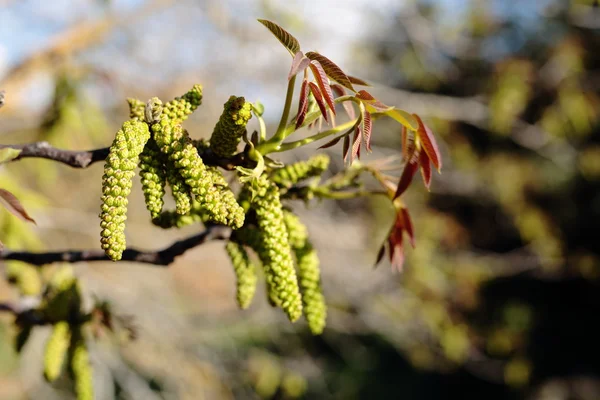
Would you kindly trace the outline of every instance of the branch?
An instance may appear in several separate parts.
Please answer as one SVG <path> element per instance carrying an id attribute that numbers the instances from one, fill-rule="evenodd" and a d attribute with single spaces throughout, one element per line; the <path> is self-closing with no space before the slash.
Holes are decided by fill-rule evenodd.
<path id="1" fill-rule="evenodd" d="M 36 142 L 34 143 L 19 145 L 6 145 L 0 144 L 0 149 L 7 148 L 11 148 L 21 150 L 21 153 L 11 161 L 14 161 L 26 158 L 42 158 L 62 163 L 75 168 L 88 168 L 91 164 L 105 160 L 109 153 L 109 147 L 101 148 L 92 150 L 76 151 L 60 149 L 53 147 L 47 142 Z M 227 170 L 234 170 L 236 166 L 243 166 L 249 168 L 254 167 L 254 162 L 248 158 L 243 151 L 229 158 L 218 157 L 209 149 L 199 149 L 199 153 L 205 164 L 220 167 Z"/>
<path id="2" fill-rule="evenodd" d="M 224 240 L 229 238 L 231 231 L 229 227 L 217 225 L 209 225 L 203 232 L 175 242 L 171 245 L 159 251 L 146 251 L 133 248 L 127 248 L 123 253 L 121 261 L 126 261 L 157 265 L 158 266 L 168 266 L 179 256 L 191 249 L 212 240 Z M 13 260 L 25 262 L 36 266 L 40 266 L 52 263 L 61 262 L 71 263 L 101 261 L 111 261 L 102 250 L 70 250 L 54 252 L 37 253 L 31 252 L 21 252 L 5 249 L 0 252 L 0 260 Z"/>

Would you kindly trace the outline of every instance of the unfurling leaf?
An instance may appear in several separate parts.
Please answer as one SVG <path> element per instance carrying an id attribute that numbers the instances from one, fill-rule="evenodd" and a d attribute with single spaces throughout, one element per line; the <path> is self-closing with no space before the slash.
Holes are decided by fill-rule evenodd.
<path id="1" fill-rule="evenodd" d="M 361 135 L 361 131 L 358 125 L 354 129 L 354 134 L 352 146 L 351 159 L 351 163 L 354 162 L 355 158 L 361 159 L 360 158 Z"/>
<path id="2" fill-rule="evenodd" d="M 319 88 L 314 82 L 310 82 L 309 84 L 310 90 L 313 95 L 322 115 L 326 122 L 328 122 L 328 115 L 325 103 L 324 102 L 323 97 Z"/>
<path id="3" fill-rule="evenodd" d="M 353 91 L 355 91 L 350 80 L 340 67 L 326 57 L 316 52 L 307 52 L 306 55 L 310 60 L 314 60 L 319 62 L 323 68 L 326 74 L 333 80 L 337 82 L 341 85 Z"/>
<path id="4" fill-rule="evenodd" d="M 335 106 L 333 96 L 329 82 L 326 74 L 323 68 L 319 62 L 315 60 L 311 60 L 310 67 L 312 71 L 316 81 L 325 101 L 335 115 Z"/>
<path id="5" fill-rule="evenodd" d="M 395 194 L 394 199 L 398 198 L 399 196 L 403 194 L 410 184 L 418 168 L 418 164 L 419 158 L 418 152 L 415 152 L 412 156 L 406 163 L 403 171 Z"/>
<path id="6" fill-rule="evenodd" d="M 442 164 L 441 155 L 437 143 L 433 134 L 431 130 L 424 124 L 419 116 L 415 114 L 412 114 L 418 123 L 418 134 L 420 142 L 429 159 L 434 166 L 439 172 L 441 170 Z"/>
<path id="7" fill-rule="evenodd" d="M 402 240 L 402 236 L 400 236 L 398 241 L 393 242 L 390 238 L 388 241 L 389 247 L 389 256 L 391 264 L 393 269 L 397 270 L 398 272 L 402 272 L 404 261 L 404 250 Z"/>
<path id="8" fill-rule="evenodd" d="M 367 109 L 371 112 L 384 112 L 393 109 L 393 107 L 386 105 L 378 100 L 368 92 L 364 90 L 360 90 L 362 91 L 357 92 L 355 97 L 362 102 L 368 107 Z"/>
<path id="9" fill-rule="evenodd" d="M 300 50 L 295 54 L 290 71 L 288 75 L 288 81 L 294 76 L 300 72 L 304 71 L 309 65 L 311 60 L 305 56 Z"/>
<path id="10" fill-rule="evenodd" d="M 0 149 L 0 164 L 12 161 L 13 160 L 19 156 L 22 150 L 18 149 L 10 148 L 6 148 Z"/>
<path id="11" fill-rule="evenodd" d="M 352 84 L 362 86 L 371 86 L 369 83 L 359 78 L 348 75 L 348 78 Z"/>
<path id="12" fill-rule="evenodd" d="M 271 31 L 271 32 L 286 48 L 293 57 L 300 51 L 300 45 L 296 38 L 289 33 L 284 29 L 275 23 L 271 21 L 262 19 L 258 19 L 258 21 Z"/>
<path id="13" fill-rule="evenodd" d="M 339 136 L 329 141 L 325 144 L 319 147 L 319 149 L 323 149 L 332 147 L 338 143 L 343 137 L 348 137 L 346 136 Z"/>
<path id="14" fill-rule="evenodd" d="M 372 123 L 371 114 L 367 111 L 365 111 L 363 117 L 362 128 L 363 136 L 365 144 L 367 151 L 371 152 L 371 143 Z"/>
<path id="15" fill-rule="evenodd" d="M 10 192 L 4 189 L 0 189 L 0 203 L 10 212 L 23 220 L 31 222 L 35 224 L 36 223 L 34 219 L 30 217 L 18 199 Z"/>
<path id="16" fill-rule="evenodd" d="M 426 152 L 422 151 L 420 153 L 420 158 L 419 162 L 421 170 L 423 181 L 425 185 L 428 190 L 430 189 L 430 184 L 432 175 L 431 164 Z"/>
<path id="17" fill-rule="evenodd" d="M 308 82 L 305 78 L 302 83 L 299 102 L 298 111 L 296 121 L 296 130 L 300 127 L 304 121 L 308 110 L 308 101 L 309 87 Z"/>
<path id="18" fill-rule="evenodd" d="M 342 155 L 343 153 L 343 161 L 346 162 L 349 149 L 350 145 L 350 139 L 348 135 L 345 135 L 344 137 L 343 150 Z"/>

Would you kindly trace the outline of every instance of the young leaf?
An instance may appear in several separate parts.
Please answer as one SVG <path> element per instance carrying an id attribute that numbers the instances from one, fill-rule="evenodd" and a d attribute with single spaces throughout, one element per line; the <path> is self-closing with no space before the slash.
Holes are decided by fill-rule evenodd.
<path id="1" fill-rule="evenodd" d="M 14 215 L 26 221 L 36 224 L 35 219 L 31 218 L 22 205 L 18 199 L 9 191 L 4 189 L 0 189 L 0 203 L 10 212 Z"/>
<path id="2" fill-rule="evenodd" d="M 404 193 L 410 184 L 418 168 L 418 162 L 419 158 L 417 152 L 413 155 L 406 163 L 398 184 L 398 186 L 394 195 L 394 199 L 398 198 L 398 197 Z"/>
<path id="3" fill-rule="evenodd" d="M 420 164 L 423 181 L 425 185 L 428 190 L 430 189 L 430 185 L 432 174 L 431 166 L 430 161 L 425 151 L 421 151 L 420 154 L 420 158 L 419 162 Z"/>
<path id="4" fill-rule="evenodd" d="M 367 109 L 371 112 L 384 112 L 394 108 L 393 107 L 386 105 L 378 100 L 368 92 L 364 90 L 362 90 L 356 93 L 355 97 L 362 102 L 368 107 Z"/>
<path id="5" fill-rule="evenodd" d="M 356 116 L 354 109 L 350 101 L 343 101 L 342 105 L 347 114 L 350 119 L 354 119 Z M 340 97 L 346 95 L 346 93 L 345 88 L 338 84 L 332 84 L 331 87 L 338 97 Z"/>
<path id="6" fill-rule="evenodd" d="M 398 235 L 390 235 L 390 238 L 388 239 L 389 253 L 389 257 L 391 264 L 392 268 L 398 271 L 398 272 L 402 272 L 404 261 L 404 252 L 402 236 L 402 231 L 400 231 Z"/>
<path id="7" fill-rule="evenodd" d="M 288 77 L 288 81 L 294 76 L 300 72 L 304 71 L 310 63 L 310 59 L 304 56 L 304 54 L 299 50 L 294 57 Z"/>
<path id="8" fill-rule="evenodd" d="M 349 76 L 347 76 L 351 83 L 356 85 L 363 86 L 371 86 L 370 84 L 363 80 L 359 78 L 348 75 Z"/>
<path id="9" fill-rule="evenodd" d="M 404 161 L 409 159 L 408 146 L 408 139 L 409 141 L 407 129 L 404 125 L 401 129 L 402 149 L 402 153 Z"/>
<path id="10" fill-rule="evenodd" d="M 347 160 L 348 153 L 350 144 L 350 139 L 348 135 L 344 135 L 343 152 L 342 150 L 343 160 L 345 163 Z"/>
<path id="11" fill-rule="evenodd" d="M 384 114 L 394 119 L 401 124 L 413 130 L 417 130 L 419 126 L 417 120 L 410 114 L 404 110 L 392 108 L 387 110 L 383 111 Z"/>
<path id="12" fill-rule="evenodd" d="M 353 91 L 355 91 L 350 80 L 340 67 L 326 57 L 316 52 L 307 52 L 306 55 L 310 60 L 317 61 L 321 64 L 326 74 L 332 79 L 337 82 L 341 85 Z"/>
<path id="13" fill-rule="evenodd" d="M 365 144 L 367 151 L 371 152 L 371 141 L 372 123 L 371 114 L 367 111 L 365 111 L 363 116 L 362 127 L 363 136 Z"/>
<path id="14" fill-rule="evenodd" d="M 310 67 L 317 82 L 318 86 L 321 91 L 324 98 L 329 107 L 335 115 L 335 106 L 331 89 L 327 76 L 323 68 L 319 62 L 315 60 L 311 60 Z"/>
<path id="15" fill-rule="evenodd" d="M 338 143 L 344 136 L 339 136 L 329 141 L 325 144 L 319 147 L 319 149 L 324 149 L 332 147 Z"/>
<path id="16" fill-rule="evenodd" d="M 385 254 L 385 245 L 382 245 L 379 250 L 377 256 L 374 266 L 375 267 L 380 263 L 383 258 Z"/>
<path id="17" fill-rule="evenodd" d="M 413 225 L 409 214 L 407 209 L 408 208 L 402 207 L 400 211 L 402 215 L 403 229 L 408 233 L 411 245 L 414 249 L 415 246 L 415 242 Z"/>
<path id="18" fill-rule="evenodd" d="M 354 162 L 355 158 L 361 159 L 360 158 L 361 135 L 361 131 L 358 125 L 355 128 L 352 146 L 351 159 L 350 163 Z"/>
<path id="19" fill-rule="evenodd" d="M 6 148 L 0 149 L 0 164 L 11 161 L 18 157 L 21 152 L 21 150 L 20 149 L 16 149 L 10 148 Z"/>
<path id="20" fill-rule="evenodd" d="M 271 21 L 262 19 L 258 19 L 258 21 L 271 31 L 271 32 L 286 48 L 293 57 L 300 51 L 300 45 L 296 38 L 289 33 L 281 27 L 275 23 Z"/>
<path id="21" fill-rule="evenodd" d="M 424 124 L 419 116 L 413 113 L 414 118 L 418 123 L 418 134 L 420 142 L 427 155 L 431 162 L 438 171 L 439 172 L 442 166 L 441 155 L 434 136 L 431 130 Z"/>
<path id="22" fill-rule="evenodd" d="M 309 84 L 310 90 L 313 95 L 322 115 L 326 122 L 328 122 L 328 116 L 326 106 L 323 100 L 323 98 L 319 88 L 314 82 L 310 82 Z"/>
<path id="23" fill-rule="evenodd" d="M 299 102 L 297 117 L 296 122 L 296 130 L 300 127 L 304 121 L 308 110 L 308 101 L 309 87 L 308 82 L 305 78 L 302 83 Z"/>

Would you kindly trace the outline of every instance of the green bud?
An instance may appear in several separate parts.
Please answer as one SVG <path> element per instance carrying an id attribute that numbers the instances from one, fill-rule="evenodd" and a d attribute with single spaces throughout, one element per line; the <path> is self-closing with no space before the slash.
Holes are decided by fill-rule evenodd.
<path id="1" fill-rule="evenodd" d="M 237 280 L 236 287 L 236 298 L 239 306 L 242 310 L 248 308 L 254 296 L 256 289 L 257 279 L 255 267 L 251 262 L 247 253 L 243 246 L 235 242 L 229 241 L 226 246 L 226 250 L 232 262 Z"/>
<path id="2" fill-rule="evenodd" d="M 147 124 L 135 118 L 124 123 L 121 129 L 117 132 L 105 164 L 102 185 L 103 194 L 102 199 L 103 206 L 100 217 L 102 225 L 101 238 L 101 246 L 111 260 L 119 260 L 126 247 L 124 230 L 125 226 L 127 199 L 132 187 L 132 179 L 135 174 L 135 169 L 139 162 L 139 158 L 150 135 Z"/>
<path id="3" fill-rule="evenodd" d="M 44 377 L 49 382 L 53 382 L 60 376 L 69 345 L 71 334 L 70 328 L 68 322 L 64 321 L 60 321 L 54 325 L 51 335 L 46 343 L 44 358 Z"/>
<path id="4" fill-rule="evenodd" d="M 245 101 L 244 97 L 239 97 L 231 96 L 228 101 L 224 104 L 224 110 L 213 131 L 210 141 L 210 149 L 217 155 L 223 157 L 228 157 L 233 155 L 237 150 L 238 145 L 243 135 L 246 131 L 246 126 L 248 121 L 252 116 L 252 104 Z"/>
<path id="5" fill-rule="evenodd" d="M 328 155 L 323 153 L 319 153 L 306 160 L 287 165 L 280 169 L 275 170 L 272 175 L 271 178 L 277 185 L 288 188 L 303 180 L 313 177 L 320 176 L 329 166 L 330 159 Z"/>

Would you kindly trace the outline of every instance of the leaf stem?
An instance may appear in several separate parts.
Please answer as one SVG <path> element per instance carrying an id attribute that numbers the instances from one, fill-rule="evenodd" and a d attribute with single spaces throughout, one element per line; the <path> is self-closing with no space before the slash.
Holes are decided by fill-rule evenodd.
<path id="1" fill-rule="evenodd" d="M 308 144 L 334 134 L 353 128 L 357 124 L 358 119 L 354 119 L 338 126 L 334 128 L 324 131 L 300 140 L 284 143 L 280 145 L 276 148 L 271 151 L 275 152 L 281 152 L 294 149 Z"/>
<path id="2" fill-rule="evenodd" d="M 292 76 L 288 83 L 286 97 L 284 107 L 277 130 L 273 136 L 268 140 L 258 145 L 257 149 L 261 154 L 266 155 L 282 143 L 285 138 L 285 133 L 287 124 L 289 117 L 295 86 L 296 76 Z"/>

